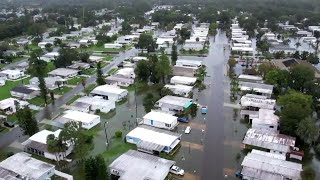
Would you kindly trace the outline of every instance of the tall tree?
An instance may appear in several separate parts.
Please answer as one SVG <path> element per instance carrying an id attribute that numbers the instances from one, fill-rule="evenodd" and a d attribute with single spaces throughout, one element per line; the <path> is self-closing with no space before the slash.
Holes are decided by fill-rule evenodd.
<path id="1" fill-rule="evenodd" d="M 167 83 L 166 82 L 166 78 L 172 74 L 172 68 L 170 64 L 170 62 L 168 56 L 163 53 L 162 54 L 159 59 L 160 59 L 156 66 L 156 76 L 160 79 L 161 79 L 163 84 Z"/>
<path id="2" fill-rule="evenodd" d="M 312 110 L 311 105 L 312 107 L 312 97 L 296 91 L 290 90 L 292 91 L 290 91 L 284 95 L 279 97 L 278 102 L 278 104 L 282 106 L 280 124 L 280 130 L 282 133 L 295 136 L 298 125 L 302 120 L 311 115 Z"/>
<path id="3" fill-rule="evenodd" d="M 93 157 L 95 158 L 91 157 L 85 160 L 84 166 L 85 168 L 85 179 L 88 180 L 103 180 L 108 179 L 108 176 L 106 164 L 103 157 L 101 155 L 97 155 L 99 156 Z"/>
<path id="4" fill-rule="evenodd" d="M 145 112 L 149 112 L 154 108 L 154 104 L 156 103 L 154 95 L 152 93 L 148 93 L 143 99 L 143 107 L 144 105 Z"/>
<path id="5" fill-rule="evenodd" d="M 105 79 L 104 80 L 103 75 L 101 67 L 101 62 L 98 62 L 97 65 L 97 77 L 96 81 L 98 85 L 102 85 L 106 84 Z"/>
<path id="6" fill-rule="evenodd" d="M 289 86 L 294 89 L 299 91 L 304 92 L 305 87 L 305 83 L 310 81 L 314 80 L 315 74 L 313 70 L 309 67 L 305 65 L 301 64 L 297 64 L 299 65 L 296 65 L 291 68 L 290 67 L 289 78 Z"/>
<path id="7" fill-rule="evenodd" d="M 23 131 L 25 135 L 31 136 L 33 135 L 39 131 L 38 124 L 36 120 L 32 114 L 32 113 L 29 107 L 24 107 L 26 108 L 20 109 L 18 110 L 17 115 L 18 122 L 20 127 Z"/>
<path id="8" fill-rule="evenodd" d="M 299 123 L 297 128 L 296 131 L 297 136 L 301 139 L 307 144 L 311 145 L 312 143 L 318 139 L 319 135 L 319 129 L 316 124 L 313 118 L 308 117 L 304 119 Z"/>
<path id="9" fill-rule="evenodd" d="M 171 61 L 172 65 L 175 65 L 178 58 L 177 47 L 174 43 L 172 46 L 171 57 Z"/>
<path id="10" fill-rule="evenodd" d="M 77 50 L 74 49 L 62 48 L 59 51 L 59 55 L 54 62 L 54 63 L 57 68 L 64 67 L 64 68 L 72 64 L 72 61 L 76 61 L 79 60 L 79 55 L 77 51 Z"/>
<path id="11" fill-rule="evenodd" d="M 147 82 L 149 79 L 151 73 L 149 63 L 147 61 L 143 60 L 142 60 L 138 62 L 135 69 L 135 73 L 137 77 L 138 80 Z"/>
<path id="12" fill-rule="evenodd" d="M 144 49 L 147 49 L 147 53 L 152 52 L 154 52 L 157 47 L 157 45 L 151 34 L 146 33 L 142 33 L 139 38 L 138 42 L 136 46 L 137 48 L 142 49 L 142 53 Z"/>

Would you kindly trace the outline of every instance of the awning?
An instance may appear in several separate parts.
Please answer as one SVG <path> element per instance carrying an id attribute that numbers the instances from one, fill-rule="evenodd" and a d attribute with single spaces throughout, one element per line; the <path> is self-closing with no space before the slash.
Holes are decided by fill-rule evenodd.
<path id="1" fill-rule="evenodd" d="M 189 101 L 191 102 L 189 102 L 183 107 L 185 108 L 189 108 L 192 104 L 194 102 Z"/>

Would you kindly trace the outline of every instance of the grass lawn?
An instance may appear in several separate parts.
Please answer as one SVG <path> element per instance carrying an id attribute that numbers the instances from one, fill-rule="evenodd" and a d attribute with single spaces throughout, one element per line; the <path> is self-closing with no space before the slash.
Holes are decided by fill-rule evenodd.
<path id="1" fill-rule="evenodd" d="M 36 49 L 40 49 L 40 47 L 36 45 L 31 44 L 27 46 L 30 48 L 30 52 Z"/>
<path id="2" fill-rule="evenodd" d="M 39 97 L 36 97 L 30 100 L 28 100 L 28 102 L 34 105 L 40 106 L 44 106 L 45 102 L 44 102 L 43 98 L 38 96 Z M 47 98 L 47 102 L 49 105 L 52 101 L 50 97 Z"/>
<path id="3" fill-rule="evenodd" d="M 22 84 L 23 81 L 23 84 L 29 84 L 29 79 L 30 81 L 31 77 L 29 77 L 22 80 L 12 81 L 7 80 L 5 86 L 0 87 L 1 91 L 0 96 L 0 100 L 2 100 L 10 97 L 11 96 L 10 91 L 13 88 L 17 86 Z"/>
<path id="4" fill-rule="evenodd" d="M 1 135 L 1 134 L 5 134 L 5 133 L 9 132 L 9 129 L 5 127 L 0 127 L 0 137 Z M 0 159 L 1 159 L 1 158 L 0 157 Z"/>
<path id="5" fill-rule="evenodd" d="M 84 70 L 83 69 L 82 74 L 87 75 L 92 75 L 96 73 L 96 69 L 91 68 L 89 69 Z"/>
<path id="6" fill-rule="evenodd" d="M 113 55 L 107 54 L 102 54 L 97 56 L 105 57 L 103 58 L 107 61 L 110 61 L 113 57 Z"/>
<path id="7" fill-rule="evenodd" d="M 111 75 L 115 74 L 118 69 L 117 68 L 113 68 L 109 70 L 107 74 L 110 75 Z"/>
<path id="8" fill-rule="evenodd" d="M 55 62 L 50 62 L 48 63 L 47 64 L 47 72 L 49 72 L 57 68 L 55 66 L 54 63 Z"/>
<path id="9" fill-rule="evenodd" d="M 126 152 L 130 149 L 136 149 L 136 146 L 132 144 L 126 143 L 123 140 L 123 138 L 112 138 L 108 148 L 108 150 L 107 150 L 102 154 L 105 159 L 107 163 L 107 165 L 111 164 L 111 162 L 121 155 Z"/>
<path id="10" fill-rule="evenodd" d="M 110 62 L 103 61 L 102 60 L 101 65 L 102 68 L 106 67 L 109 63 Z"/>
<path id="11" fill-rule="evenodd" d="M 67 83 L 70 85 L 79 85 L 77 84 L 81 83 L 82 79 L 86 79 L 82 77 L 75 77 L 73 78 L 68 80 Z"/>
<path id="12" fill-rule="evenodd" d="M 79 95 L 74 96 L 71 100 L 70 99 L 67 103 L 67 105 L 70 105 L 71 104 L 79 98 L 82 96 Z"/>
<path id="13" fill-rule="evenodd" d="M 92 84 L 86 87 L 84 92 L 87 93 L 89 93 L 96 87 L 98 86 L 96 84 Z"/>
<path id="14" fill-rule="evenodd" d="M 72 89 L 72 88 L 64 86 L 64 87 L 59 88 L 61 89 L 58 88 L 54 90 L 53 89 L 54 94 L 62 95 L 66 93 Z"/>
<path id="15" fill-rule="evenodd" d="M 15 122 L 14 123 L 18 121 L 16 114 L 10 114 L 12 115 L 7 115 L 7 120 L 11 122 Z"/>

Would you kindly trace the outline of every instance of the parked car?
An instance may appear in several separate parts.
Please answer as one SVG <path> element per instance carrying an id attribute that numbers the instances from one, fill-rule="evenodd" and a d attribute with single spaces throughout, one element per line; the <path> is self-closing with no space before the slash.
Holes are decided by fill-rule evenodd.
<path id="1" fill-rule="evenodd" d="M 184 170 L 180 168 L 177 166 L 173 166 L 170 168 L 170 172 L 176 175 L 178 175 L 183 176 L 184 174 Z"/>
<path id="2" fill-rule="evenodd" d="M 4 126 L 12 128 L 14 127 L 14 123 L 13 123 L 9 121 L 4 121 L 3 125 L 4 123 Z"/>
<path id="3" fill-rule="evenodd" d="M 187 118 L 183 117 L 179 117 L 177 120 L 180 122 L 185 123 L 189 123 L 189 120 Z"/>
<path id="4" fill-rule="evenodd" d="M 207 112 L 207 106 L 203 106 L 201 109 L 201 113 L 204 114 L 208 113 Z"/>
<path id="5" fill-rule="evenodd" d="M 189 134 L 191 130 L 191 127 L 189 126 L 187 126 L 185 130 L 185 134 Z"/>

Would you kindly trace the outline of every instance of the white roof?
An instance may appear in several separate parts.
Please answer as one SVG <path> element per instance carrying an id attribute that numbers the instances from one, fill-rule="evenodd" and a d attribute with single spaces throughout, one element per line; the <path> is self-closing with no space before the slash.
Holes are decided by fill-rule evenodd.
<path id="1" fill-rule="evenodd" d="M 242 143 L 254 146 L 272 150 L 283 152 L 291 152 L 290 148 L 295 146 L 295 144 L 296 138 L 294 137 L 276 133 L 277 132 L 272 132 L 265 130 L 249 129 L 246 134 Z"/>
<path id="2" fill-rule="evenodd" d="M 127 92 L 127 90 L 123 89 L 121 89 L 121 88 L 117 86 L 107 85 L 102 85 L 97 87 L 90 93 L 99 94 L 108 93 L 117 94 L 119 95 L 125 92 Z"/>
<path id="3" fill-rule="evenodd" d="M 20 70 L 16 70 L 6 69 L 8 70 L 4 70 L 0 72 L 4 74 L 16 75 L 20 75 L 21 73 L 21 71 Z"/>
<path id="4" fill-rule="evenodd" d="M 191 84 L 196 82 L 197 78 L 193 77 L 177 76 L 173 76 L 170 81 L 172 83 L 182 83 Z"/>
<path id="5" fill-rule="evenodd" d="M 80 71 L 78 70 L 66 68 L 58 68 L 48 73 L 49 74 L 51 75 L 64 76 L 64 77 L 70 75 L 76 74 Z"/>
<path id="6" fill-rule="evenodd" d="M 142 118 L 147 119 L 148 119 L 156 121 L 165 123 L 170 124 L 171 124 L 177 120 L 177 117 L 170 114 L 169 114 L 162 112 L 154 111 L 152 111 L 148 113 Z"/>
<path id="7" fill-rule="evenodd" d="M 162 103 L 178 106 L 182 106 L 183 107 L 188 103 L 192 101 L 192 99 L 188 98 L 173 96 L 166 96 L 162 98 L 157 102 Z"/>
<path id="8" fill-rule="evenodd" d="M 253 50 L 253 48 L 251 47 L 232 47 L 232 51 L 237 51 L 248 52 L 252 52 Z"/>
<path id="9" fill-rule="evenodd" d="M 116 74 L 127 76 L 128 75 L 134 74 L 134 68 L 121 68 L 123 69 L 119 69 Z"/>
<path id="10" fill-rule="evenodd" d="M 241 79 L 245 79 L 257 81 L 261 81 L 264 79 L 262 77 L 258 76 L 249 75 L 241 74 L 241 76 L 240 74 L 238 78 Z"/>
<path id="11" fill-rule="evenodd" d="M 272 94 L 273 90 L 273 85 L 264 84 L 260 83 L 246 82 L 240 81 L 239 84 L 241 91 L 248 91 L 252 90 L 260 93 L 271 94 Z"/>
<path id="12" fill-rule="evenodd" d="M 86 96 L 82 97 L 76 100 L 75 102 L 79 102 L 88 104 L 93 105 L 102 106 L 106 107 L 113 106 L 111 107 L 115 106 L 115 102 L 111 100 L 107 100 L 103 99 L 100 97 L 93 97 Z"/>
<path id="13" fill-rule="evenodd" d="M 181 59 L 178 59 L 176 62 L 176 64 L 180 64 L 188 66 L 201 66 L 202 65 L 202 61 L 196 60 Z"/>
<path id="14" fill-rule="evenodd" d="M 47 57 L 58 57 L 59 56 L 59 52 L 51 52 L 47 53 L 44 55 L 42 56 Z"/>
<path id="15" fill-rule="evenodd" d="M 135 56 L 137 57 L 133 57 L 132 60 L 136 61 L 143 60 L 148 60 L 148 58 L 147 57 L 139 56 Z"/>
<path id="16" fill-rule="evenodd" d="M 245 94 L 247 95 L 241 97 L 241 106 L 248 107 L 256 107 L 264 109 L 268 109 L 273 110 L 275 106 L 276 102 L 276 100 L 272 99 L 268 99 L 264 96 L 248 94 Z"/>
<path id="17" fill-rule="evenodd" d="M 174 90 L 180 91 L 187 92 L 188 92 L 192 91 L 193 87 L 191 86 L 177 84 L 175 85 L 168 84 L 168 85 L 163 86 L 169 89 Z"/>
<path id="18" fill-rule="evenodd" d="M 269 125 L 278 126 L 279 121 L 279 117 L 273 113 L 275 113 L 275 111 L 273 110 L 263 109 L 259 109 L 259 113 L 258 118 L 253 118 L 252 120 L 252 124 L 262 124 Z"/>
<path id="19" fill-rule="evenodd" d="M 62 130 L 60 129 L 54 132 L 47 130 L 43 130 L 35 134 L 28 139 L 42 144 L 47 144 L 47 136 L 51 134 L 52 134 L 56 137 L 58 137 L 60 133 Z"/>
<path id="20" fill-rule="evenodd" d="M 0 163 L 0 167 L 4 169 L 8 170 L 26 178 L 22 178 L 25 179 L 40 179 L 42 176 L 47 174 L 50 170 L 54 169 L 55 166 L 45 162 L 36 159 L 31 157 L 31 155 L 23 152 L 22 152 L 14 154 L 1 162 Z"/>
<path id="21" fill-rule="evenodd" d="M 278 156 L 267 152 L 264 152 L 256 150 L 252 150 L 252 152 L 247 155 L 244 159 L 242 163 L 243 168 L 241 172 L 244 176 L 246 176 L 250 177 L 254 179 L 263 179 L 282 180 L 287 178 L 292 179 L 301 179 L 300 174 L 302 170 L 302 165 L 297 163 L 286 161 L 285 159 L 281 159 L 277 157 Z"/>
<path id="22" fill-rule="evenodd" d="M 102 60 L 104 57 L 98 56 L 91 56 L 93 55 L 89 56 L 89 60 L 94 61 Z"/>
<path id="23" fill-rule="evenodd" d="M 146 142 L 149 142 L 164 146 L 170 146 L 179 138 L 176 136 L 172 135 L 169 133 L 165 133 L 165 131 L 160 132 L 154 131 L 154 130 L 142 127 L 137 127 L 128 133 L 127 136 L 128 137 L 138 138 L 139 139 Z"/>
<path id="24" fill-rule="evenodd" d="M 109 167 L 110 171 L 115 170 L 122 173 L 121 174 L 120 180 L 145 180 L 149 179 L 156 180 L 161 180 L 165 179 L 169 172 L 170 167 L 176 163 L 170 160 L 165 159 L 149 154 L 133 150 L 129 150 L 129 151 L 123 154 L 115 160 L 112 163 Z"/>
<path id="25" fill-rule="evenodd" d="M 0 109 L 4 110 L 5 109 L 11 107 L 15 105 L 15 101 L 17 101 L 18 102 L 20 106 L 25 106 L 30 104 L 26 101 L 22 101 L 14 98 L 6 98 L 8 99 L 1 100 L 0 103 Z"/>
<path id="26" fill-rule="evenodd" d="M 93 121 L 98 118 L 100 119 L 100 116 L 91 114 L 78 111 L 76 111 L 68 110 L 63 116 L 63 118 L 70 119 L 70 120 L 84 123 L 89 123 Z"/>
<path id="27" fill-rule="evenodd" d="M 159 44 L 157 45 L 162 44 L 163 44 L 167 42 L 172 43 L 174 42 L 173 38 L 164 38 L 158 37 L 160 38 L 157 38 L 156 44 Z"/>

